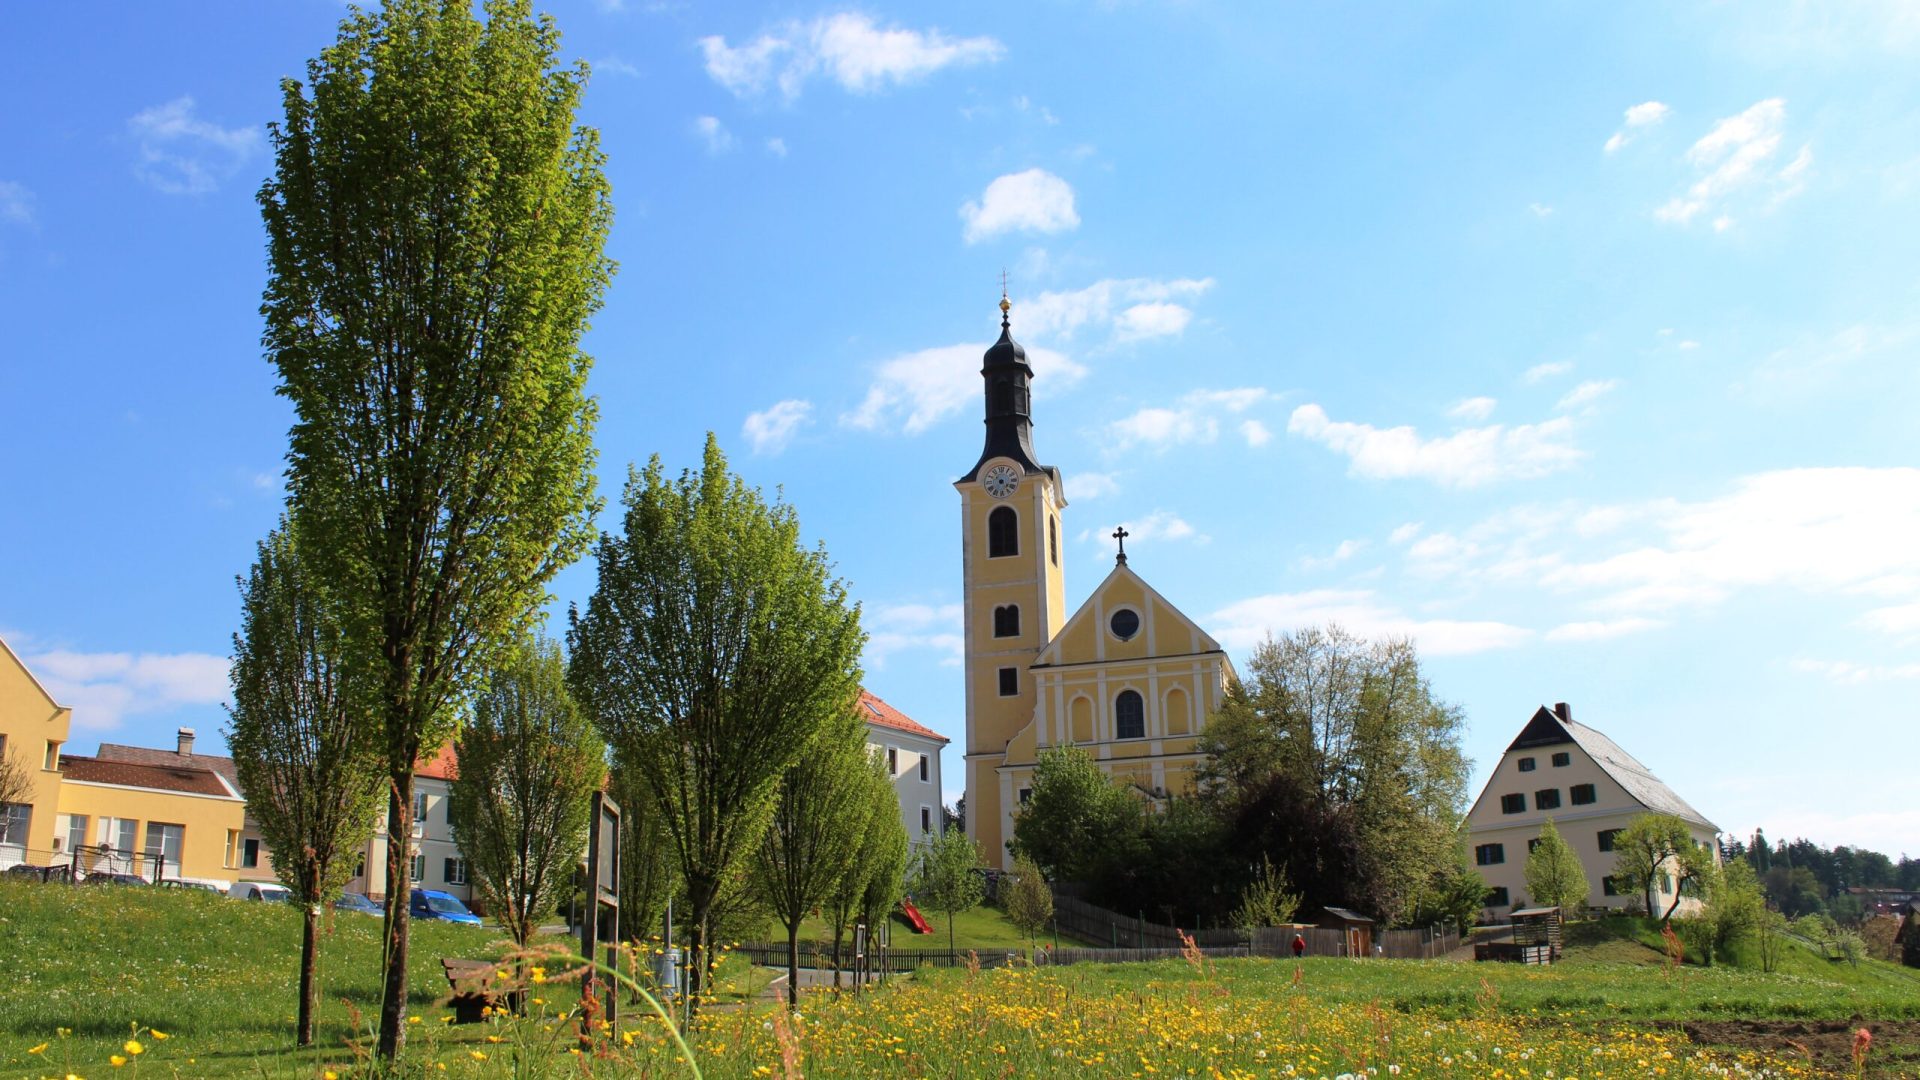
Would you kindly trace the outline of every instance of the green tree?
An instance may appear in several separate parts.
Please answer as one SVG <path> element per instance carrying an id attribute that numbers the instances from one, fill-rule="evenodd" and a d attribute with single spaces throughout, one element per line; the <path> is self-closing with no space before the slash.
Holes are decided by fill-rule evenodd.
<path id="1" fill-rule="evenodd" d="M 354 853 L 368 840 L 376 823 L 383 770 L 377 728 L 358 702 L 339 623 L 321 578 L 305 558 L 284 521 L 257 549 L 256 562 L 240 584 L 242 612 L 230 673 L 232 700 L 227 738 L 250 816 L 273 852 L 273 868 L 305 912 L 298 993 L 297 1042 L 304 1047 L 313 1041 L 317 983 L 318 931 L 323 905 L 336 897 L 355 871 Z"/>
<path id="2" fill-rule="evenodd" d="M 1031 859 L 1021 857 L 1016 859 L 1012 874 L 1002 876 L 999 885 L 1002 906 L 1013 925 L 1027 935 L 1031 947 L 1037 935 L 1048 926 L 1054 916 L 1054 902 L 1051 888 L 1040 869 Z"/>
<path id="3" fill-rule="evenodd" d="M 773 804 L 772 817 L 752 864 L 754 887 L 787 932 L 789 1006 L 797 1006 L 799 998 L 799 929 L 806 916 L 830 900 L 840 884 L 855 874 L 863 835 L 872 823 L 876 808 L 866 776 L 873 762 L 866 746 L 866 726 L 847 699 L 823 723 L 815 744 L 786 771 Z"/>
<path id="4" fill-rule="evenodd" d="M 1763 894 L 1751 864 L 1744 859 L 1735 859 L 1717 867 L 1703 867 L 1700 878 L 1705 901 L 1699 918 L 1708 963 L 1716 957 L 1732 961 L 1737 944 L 1755 935 L 1759 930 L 1766 908 Z"/>
<path id="5" fill-rule="evenodd" d="M 1034 771 L 1028 800 L 1015 816 L 1011 849 L 1015 855 L 1031 860 L 1051 880 L 1088 881 L 1099 877 L 1112 866 L 1130 864 L 1137 852 L 1143 829 L 1143 802 L 1106 774 L 1085 750 L 1069 745 L 1041 751 Z"/>
<path id="6" fill-rule="evenodd" d="M 1525 883 L 1536 903 L 1568 909 L 1584 906 L 1592 888 L 1579 858 L 1559 833 L 1550 817 L 1542 825 L 1541 833 L 1528 856 L 1523 870 Z"/>
<path id="7" fill-rule="evenodd" d="M 612 756 L 608 787 L 610 793 L 623 811 L 620 874 L 621 928 L 630 941 L 644 942 L 652 935 L 662 933 L 667 909 L 679 890 L 677 863 L 670 838 L 660 816 L 652 811 L 654 800 L 643 771 L 628 766 L 617 750 Z"/>
<path id="8" fill-rule="evenodd" d="M 568 889 L 586 843 L 591 822 L 591 799 L 606 777 L 606 747 L 589 719 L 573 700 L 566 684 L 566 665 L 557 643 L 534 637 L 501 652 L 473 703 L 471 716 L 456 736 L 457 772 L 450 791 L 454 841 L 468 862 L 471 879 L 493 917 L 523 949 Z"/>
<path id="9" fill-rule="evenodd" d="M 1467 762 L 1461 748 L 1463 713 L 1434 697 L 1411 642 L 1399 638 L 1370 643 L 1334 626 L 1298 631 L 1262 642 L 1248 659 L 1247 678 L 1211 721 L 1201 741 L 1209 760 L 1201 772 L 1201 786 L 1249 856 L 1264 854 L 1284 863 L 1309 902 L 1362 907 L 1393 923 L 1404 922 L 1434 875 L 1452 864 L 1466 800 Z"/>
<path id="10" fill-rule="evenodd" d="M 1277 868 L 1267 859 L 1263 858 L 1261 870 L 1241 893 L 1241 903 L 1233 914 L 1233 925 L 1249 930 L 1278 926 L 1292 922 L 1301 903 L 1301 895 L 1289 890 L 1284 867 Z"/>
<path id="11" fill-rule="evenodd" d="M 1688 822 L 1674 815 L 1650 813 L 1637 816 L 1615 835 L 1613 842 L 1615 855 L 1614 876 L 1624 890 L 1643 892 L 1648 914 L 1654 914 L 1654 893 L 1664 874 L 1673 890 L 1673 899 L 1661 918 L 1663 923 L 1670 920 L 1680 901 L 1682 888 L 1702 874 L 1702 868 L 1715 863 L 1711 847 L 1694 842 Z"/>
<path id="12" fill-rule="evenodd" d="M 333 44 L 308 66 L 306 82 L 283 82 L 284 119 L 269 128 L 276 169 L 258 194 L 269 240 L 264 343 L 295 414 L 288 457 L 291 516 L 321 572 L 342 598 L 344 642 L 372 684 L 366 706 L 383 729 L 391 835 L 410 831 L 415 761 L 451 736 L 457 704 L 474 686 L 491 648 L 509 639 L 546 597 L 545 584 L 590 544 L 595 499 L 591 431 L 596 411 L 584 391 L 589 361 L 578 345 L 613 270 L 602 252 L 611 212 L 596 134 L 573 124 L 587 70 L 558 67 L 559 37 L 550 20 L 533 18 L 529 0 L 488 0 L 482 21 L 467 0 L 389 0 L 379 12 L 352 11 Z M 389 845 L 385 961 L 378 1054 L 392 1060 L 404 1041 L 410 891 L 406 844 Z"/>
<path id="13" fill-rule="evenodd" d="M 922 843 L 911 889 L 921 906 L 943 912 L 948 926 L 950 951 L 954 949 L 954 918 L 978 905 L 984 896 L 984 882 L 979 871 L 980 860 L 976 844 L 963 833 L 951 830 L 935 838 L 929 838 Z"/>
<path id="14" fill-rule="evenodd" d="M 823 913 L 833 933 L 832 955 L 837 989 L 842 965 L 843 944 L 858 922 L 865 922 L 871 934 L 877 933 L 902 895 L 909 858 L 910 846 L 898 800 L 883 757 L 871 754 L 861 778 L 864 798 L 868 805 L 868 824 L 860 836 L 860 847 L 850 872 L 842 877 L 823 906 Z"/>
<path id="15" fill-rule="evenodd" d="M 1759 914 L 1755 928 L 1757 951 L 1763 972 L 1772 973 L 1777 969 L 1786 949 L 1790 947 L 1786 939 L 1788 928 L 1788 918 L 1776 911 L 1763 909 Z"/>
<path id="16" fill-rule="evenodd" d="M 625 766 L 642 772 L 651 803 L 630 811 L 658 815 L 673 845 L 693 936 L 693 991 L 702 990 L 715 905 L 742 874 L 761 840 L 781 778 L 815 740 L 819 727 L 857 694 L 863 633 L 843 582 L 833 577 L 825 551 L 801 547 L 797 514 L 786 504 L 770 504 L 730 473 L 717 441 L 708 435 L 701 470 L 670 481 L 657 457 L 628 480 L 623 533 L 604 536 L 598 546 L 599 581 L 585 612 L 572 617 L 572 685 Z"/>

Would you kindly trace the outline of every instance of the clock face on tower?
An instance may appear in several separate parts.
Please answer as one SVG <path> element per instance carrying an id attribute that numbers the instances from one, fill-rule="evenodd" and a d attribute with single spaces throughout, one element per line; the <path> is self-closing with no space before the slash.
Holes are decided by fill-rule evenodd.
<path id="1" fill-rule="evenodd" d="M 983 483 L 988 493 L 997 499 L 1004 499 L 1014 493 L 1018 486 L 1020 478 L 1019 472 L 1011 466 L 1003 463 L 993 467 L 984 474 Z"/>

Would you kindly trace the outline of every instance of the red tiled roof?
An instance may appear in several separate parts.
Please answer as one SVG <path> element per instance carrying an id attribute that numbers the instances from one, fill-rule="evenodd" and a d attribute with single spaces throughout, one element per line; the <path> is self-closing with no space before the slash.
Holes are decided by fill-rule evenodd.
<path id="1" fill-rule="evenodd" d="M 920 724 L 863 688 L 860 694 L 860 704 L 870 722 L 936 740 L 944 745 L 952 740 Z"/>
<path id="2" fill-rule="evenodd" d="M 161 767 L 184 767 L 210 770 L 218 773 L 239 791 L 239 781 L 236 765 L 231 757 L 193 753 L 182 755 L 175 750 L 142 747 L 102 742 L 95 756 L 102 761 L 122 762 Z"/>
<path id="3" fill-rule="evenodd" d="M 428 777 L 450 781 L 456 777 L 458 761 L 454 741 L 450 741 L 436 753 L 417 762 L 415 768 L 416 776 Z"/>
<path id="4" fill-rule="evenodd" d="M 235 798 L 234 794 L 215 772 L 209 769 L 186 766 L 163 766 L 85 757 L 63 756 L 60 765 L 66 780 L 162 790 L 201 795 Z"/>

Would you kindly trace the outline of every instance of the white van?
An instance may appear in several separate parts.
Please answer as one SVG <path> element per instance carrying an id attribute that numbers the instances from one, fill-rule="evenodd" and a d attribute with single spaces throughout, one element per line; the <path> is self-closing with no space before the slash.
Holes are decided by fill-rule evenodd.
<path id="1" fill-rule="evenodd" d="M 228 895 L 232 898 L 248 900 L 286 902 L 290 900 L 290 890 L 278 883 L 241 881 L 235 883 L 230 887 Z"/>

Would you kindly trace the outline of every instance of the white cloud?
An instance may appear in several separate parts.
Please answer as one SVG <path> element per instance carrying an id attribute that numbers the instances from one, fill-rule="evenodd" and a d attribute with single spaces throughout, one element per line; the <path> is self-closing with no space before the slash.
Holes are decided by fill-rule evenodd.
<path id="1" fill-rule="evenodd" d="M 964 613 L 961 604 L 930 604 L 909 602 L 863 608 L 863 621 L 869 632 L 864 658 L 870 668 L 883 670 L 892 654 L 912 650 L 931 650 L 940 654 L 940 666 L 959 667 L 964 659 Z"/>
<path id="2" fill-rule="evenodd" d="M 641 69 L 635 65 L 617 57 L 606 57 L 592 62 L 591 67 L 592 72 L 596 74 L 602 73 L 632 78 L 639 78 L 642 74 Z"/>
<path id="3" fill-rule="evenodd" d="M 1398 545 L 1408 543 L 1420 534 L 1423 527 L 1423 522 L 1409 522 L 1397 527 L 1390 535 L 1389 539 L 1391 543 Z"/>
<path id="4" fill-rule="evenodd" d="M 1552 642 L 1586 642 L 1606 640 L 1660 628 L 1666 625 L 1663 621 L 1645 618 L 1624 618 L 1610 621 L 1591 621 L 1566 623 L 1549 630 L 1544 635 L 1545 640 Z"/>
<path id="5" fill-rule="evenodd" d="M 1071 339 L 1082 329 L 1110 331 L 1116 341 L 1134 341 L 1181 332 L 1191 320 L 1191 310 L 1179 301 L 1191 302 L 1213 288 L 1213 278 L 1149 279 L 1104 279 L 1077 290 L 1047 291 L 1017 304 L 1015 315 L 1022 332 L 1041 338 Z"/>
<path id="6" fill-rule="evenodd" d="M 1446 414 L 1452 418 L 1469 421 L 1482 421 L 1488 418 L 1496 408 L 1497 400 L 1490 397 L 1480 396 L 1465 399 L 1456 404 Z"/>
<path id="7" fill-rule="evenodd" d="M 1083 472 L 1074 474 L 1072 481 L 1071 498 L 1082 500 L 1092 500 L 1116 493 L 1120 490 L 1118 481 L 1113 473 Z"/>
<path id="8" fill-rule="evenodd" d="M 1536 202 L 1531 202 L 1528 207 L 1529 212 L 1538 219 L 1545 219 L 1551 216 L 1554 212 L 1554 207 L 1544 204 Z"/>
<path id="9" fill-rule="evenodd" d="M 709 154 L 718 155 L 731 150 L 735 144 L 735 139 L 718 118 L 711 116 L 700 116 L 693 121 L 693 131 L 703 142 Z"/>
<path id="10" fill-rule="evenodd" d="M 1350 474 L 1375 479 L 1423 478 L 1450 487 L 1472 487 L 1500 480 L 1537 478 L 1570 467 L 1587 455 L 1571 445 L 1572 425 L 1567 417 L 1509 428 L 1502 425 L 1463 429 L 1453 434 L 1424 439 L 1410 425 L 1384 429 L 1361 423 L 1332 421 L 1318 404 L 1306 404 L 1294 409 L 1289 421 L 1288 433 L 1323 444 L 1351 459 Z"/>
<path id="11" fill-rule="evenodd" d="M 141 111 L 127 122 L 141 156 L 134 172 L 142 180 L 165 194 L 203 194 L 215 190 L 221 182 L 231 177 L 262 145 L 261 130 L 253 127 L 225 128 L 195 116 L 195 99 L 185 96 Z"/>
<path id="12" fill-rule="evenodd" d="M 850 92 L 866 93 L 916 80 L 944 68 L 997 61 L 1005 48 L 992 37 L 950 38 L 938 30 L 923 31 L 878 25 L 868 16 L 856 13 L 841 13 L 804 22 L 788 21 L 735 48 L 719 35 L 699 39 L 708 75 L 739 98 L 758 96 L 774 85 L 789 101 L 799 95 L 809 80 L 822 74 Z"/>
<path id="13" fill-rule="evenodd" d="M 1609 379 L 1583 381 L 1559 400 L 1555 408 L 1561 411 L 1570 411 L 1588 406 L 1618 387 L 1618 380 Z"/>
<path id="14" fill-rule="evenodd" d="M 1666 499 L 1594 508 L 1570 504 L 1509 509 L 1459 534 L 1437 533 L 1422 537 L 1408 549 L 1409 570 L 1426 577 L 1518 583 L 1582 597 L 1586 608 L 1611 618 L 1660 617 L 1678 611 L 1713 607 L 1746 590 L 1786 587 L 1815 595 L 1862 595 L 1880 602 L 1860 617 L 1863 626 L 1894 634 L 1920 623 L 1920 497 L 1920 468 L 1843 467 L 1781 470 L 1742 477 L 1726 495 L 1694 502 Z"/>
<path id="15" fill-rule="evenodd" d="M 144 713 L 162 712 L 181 706 L 212 706 L 228 700 L 228 658 L 200 653 L 157 654 L 149 653 L 84 653 L 65 650 L 52 650 L 23 657 L 28 665 L 57 702 L 72 709 L 75 726 L 100 730 L 117 728 L 124 718 Z"/>
<path id="16" fill-rule="evenodd" d="M 1657 219 L 1685 226 L 1705 211 L 1722 208 L 1732 196 L 1750 187 L 1772 188 L 1772 195 L 1764 206 L 1769 210 L 1801 191 L 1812 157 L 1810 145 L 1803 146 L 1788 165 L 1775 171 L 1771 167 L 1783 141 L 1786 111 L 1784 98 L 1772 98 L 1758 102 L 1740 114 L 1722 119 L 1690 148 L 1686 157 L 1700 175 L 1684 194 L 1674 197 L 1654 211 Z M 1720 211 L 1712 222 L 1716 231 L 1724 231 L 1735 222 L 1730 213 Z"/>
<path id="17" fill-rule="evenodd" d="M 1366 547 L 1366 541 L 1353 539 L 1341 541 L 1332 552 L 1325 556 L 1306 556 L 1298 560 L 1298 568 L 1309 572 L 1329 569 L 1347 561 Z"/>
<path id="18" fill-rule="evenodd" d="M 1189 309 L 1181 305 L 1164 302 L 1135 304 L 1122 312 L 1115 323 L 1116 335 L 1120 340 L 1130 340 L 1179 335 L 1185 328 L 1193 315 Z"/>
<path id="19" fill-rule="evenodd" d="M 798 399 L 787 399 L 779 402 L 765 410 L 750 414 L 744 422 L 742 432 L 749 442 L 755 454 L 778 454 L 784 451 L 802 426 L 809 421 L 813 407 L 810 402 Z"/>
<path id="20" fill-rule="evenodd" d="M 1197 544 L 1210 543 L 1210 537 L 1200 532 L 1175 513 L 1161 509 L 1155 509 L 1144 518 L 1122 521 L 1118 527 L 1126 529 L 1128 544 L 1151 544 L 1157 541 L 1191 541 Z M 1090 528 L 1081 532 L 1081 538 L 1097 546 L 1113 544 L 1112 530 Z"/>
<path id="21" fill-rule="evenodd" d="M 1637 129 L 1661 123 L 1671 111 L 1668 106 L 1658 101 L 1649 101 L 1627 108 L 1624 115 L 1625 124 L 1608 139 L 1603 147 L 1606 154 L 1615 153 L 1633 139 Z"/>
<path id="22" fill-rule="evenodd" d="M 1794 670 L 1820 675 L 1836 683 L 1853 684 L 1893 680 L 1920 679 L 1920 663 L 1887 666 L 1867 665 L 1846 661 L 1799 659 L 1792 662 Z"/>
<path id="23" fill-rule="evenodd" d="M 1370 590 L 1326 590 L 1255 596 L 1220 609 L 1202 620 L 1228 648 L 1249 649 L 1271 633 L 1277 635 L 1296 629 L 1336 623 L 1364 638 L 1407 637 L 1415 640 L 1424 656 L 1460 655 L 1516 647 L 1532 639 L 1532 630 L 1495 621 L 1470 621 L 1416 618 L 1388 604 Z"/>
<path id="24" fill-rule="evenodd" d="M 1003 175 L 990 182 L 978 202 L 969 201 L 960 208 L 960 215 L 966 224 L 964 235 L 969 244 L 1012 231 L 1051 233 L 1077 228 L 1081 221 L 1074 208 L 1074 192 L 1067 182 L 1044 169 L 1032 168 L 1022 172 Z"/>
<path id="25" fill-rule="evenodd" d="M 896 429 L 915 435 L 978 400 L 980 393 L 979 363 L 985 344 L 959 344 L 932 348 L 896 356 L 880 364 L 862 404 L 838 418 L 843 425 L 864 430 Z M 1035 372 L 1035 391 L 1069 388 L 1086 373 L 1085 367 L 1050 349 L 1027 347 L 1027 357 Z"/>
<path id="26" fill-rule="evenodd" d="M 34 197 L 32 192 L 20 183 L 9 181 L 0 181 L 0 224 L 31 225 L 36 221 L 33 207 Z"/>
<path id="27" fill-rule="evenodd" d="M 764 146 L 767 152 L 776 157 L 785 158 L 788 154 L 788 148 L 783 138 L 777 137 L 769 137 L 764 141 Z"/>
<path id="28" fill-rule="evenodd" d="M 1273 397 L 1270 392 L 1258 386 L 1225 390 L 1196 390 L 1184 395 L 1174 407 L 1147 407 L 1109 425 L 1113 448 L 1120 451 L 1137 444 L 1145 444 L 1160 449 L 1188 443 L 1210 443 L 1218 438 L 1221 421 L 1225 416 L 1238 414 Z M 1271 436 L 1263 424 L 1250 420 L 1240 425 L 1240 433 L 1250 446 L 1262 446 Z"/>
<path id="29" fill-rule="evenodd" d="M 1531 367 L 1524 372 L 1522 378 L 1524 382 L 1530 385 L 1537 384 L 1547 379 L 1569 373 L 1574 369 L 1574 363 L 1570 361 L 1542 362 Z"/>

